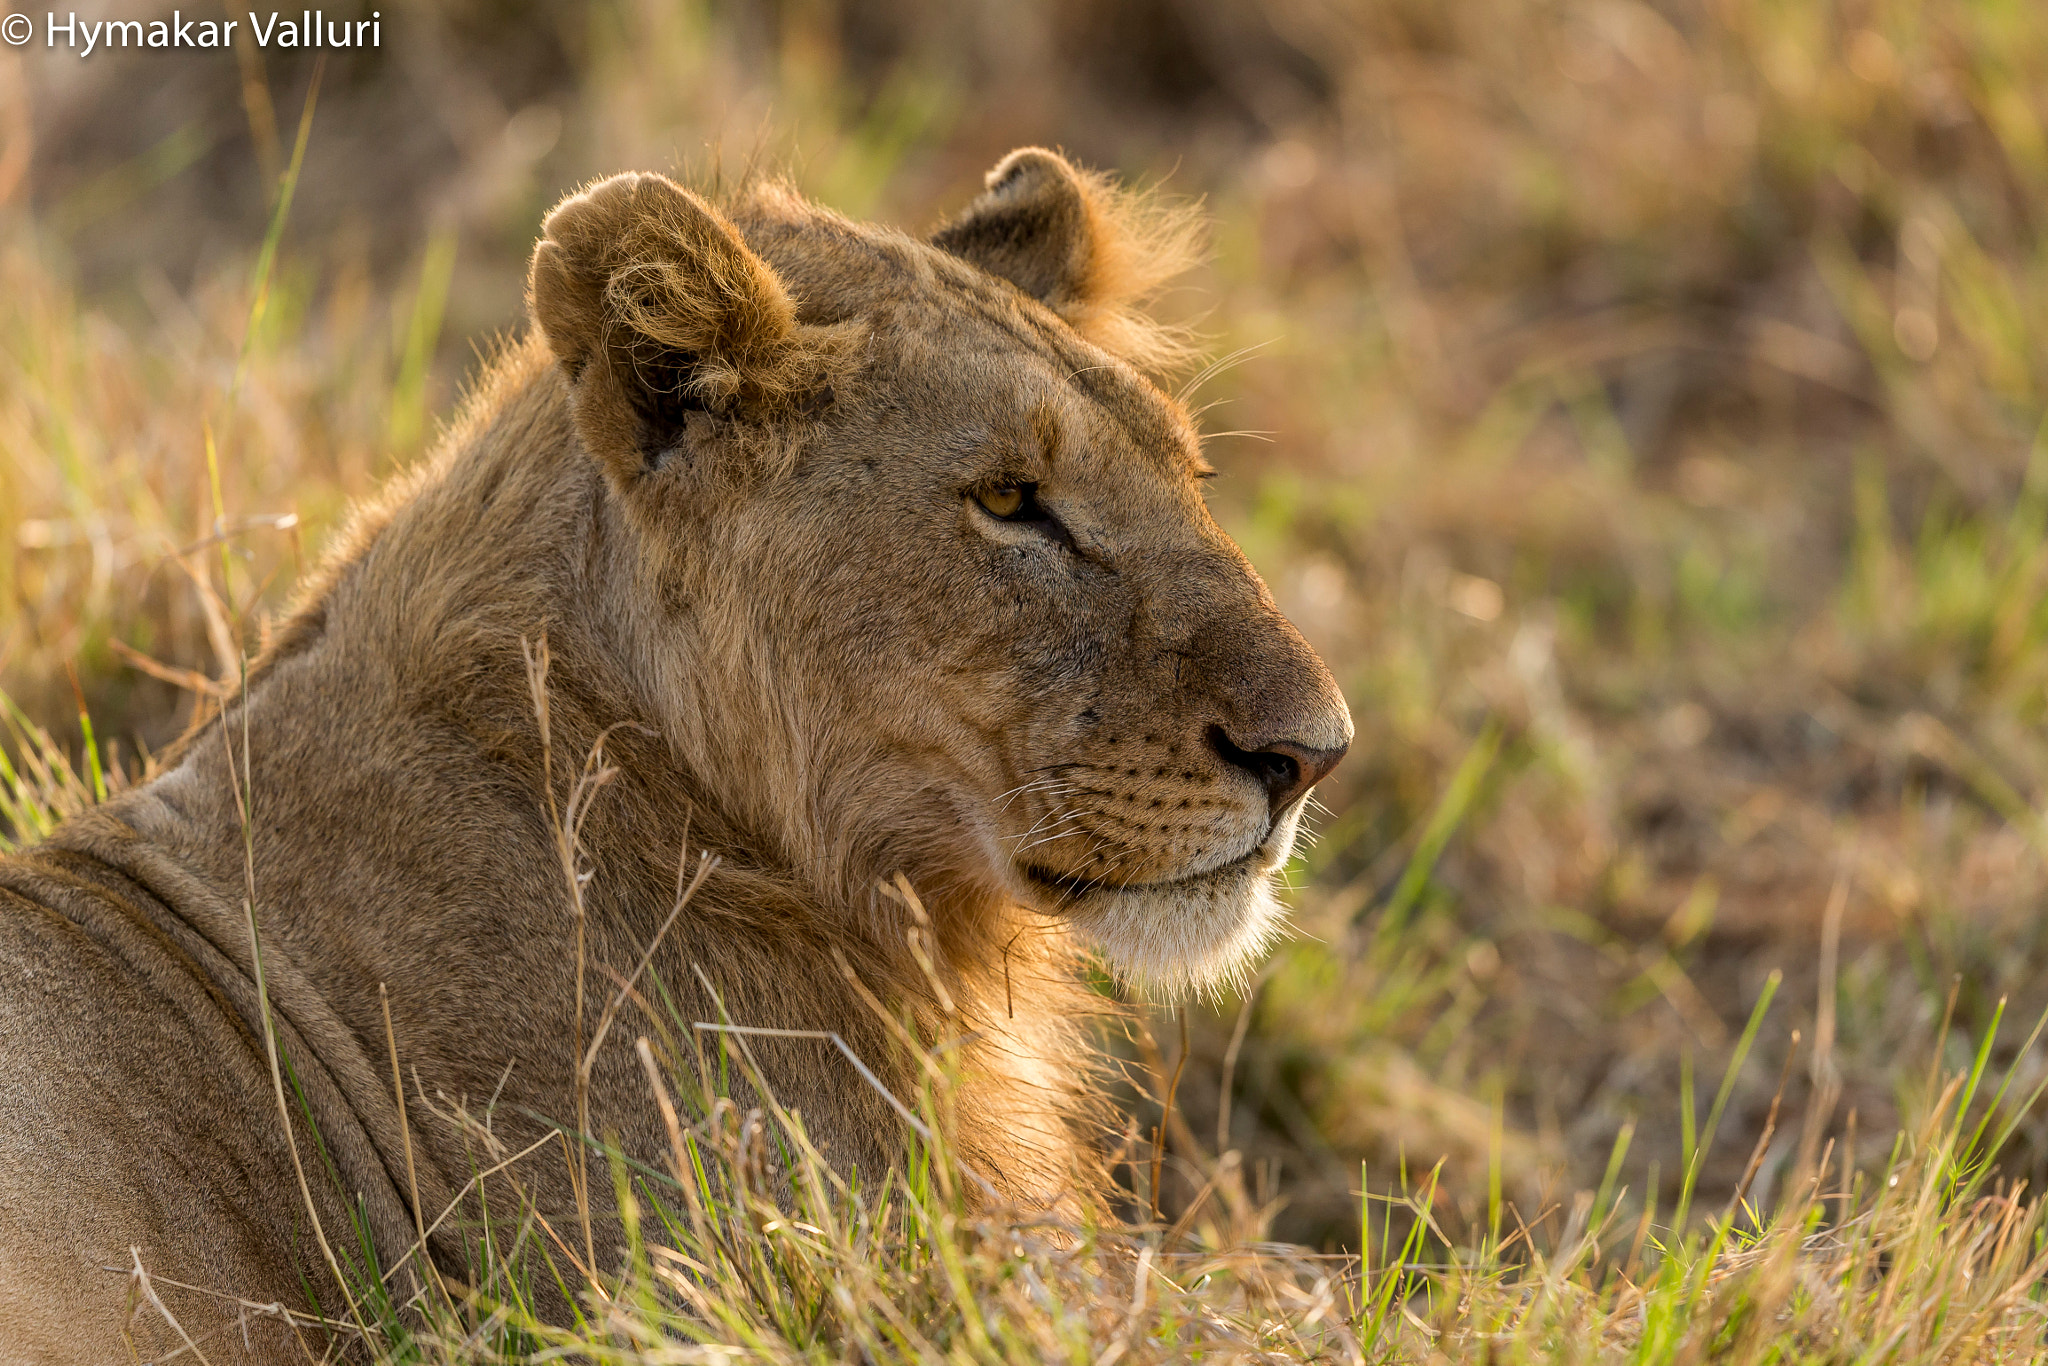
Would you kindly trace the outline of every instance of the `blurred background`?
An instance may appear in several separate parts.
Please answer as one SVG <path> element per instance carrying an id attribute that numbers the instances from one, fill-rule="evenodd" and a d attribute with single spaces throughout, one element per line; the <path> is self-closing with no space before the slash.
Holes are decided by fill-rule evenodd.
<path id="1" fill-rule="evenodd" d="M 1604 1174 L 1668 1208 L 1751 1010 L 1782 975 L 1702 1167 L 1702 1202 L 1768 1200 L 1792 1153 L 1803 1114 L 1868 1167 L 1927 1103 L 1929 1068 L 1971 1058 L 2011 997 L 1990 1063 L 2025 1096 L 2048 1070 L 2021 1042 L 2046 1004 L 2048 585 L 2048 21 L 2016 0 L 803 0 L 756 4 L 383 0 L 381 49 L 311 54 L 0 51 L 0 688 L 83 759 L 82 705 L 112 782 L 167 740 L 316 554 L 348 501 L 420 456 L 493 338 L 519 328 L 524 259 L 551 201 L 589 176 L 634 167 L 697 177 L 776 167 L 833 207 L 922 229 L 966 202 L 1003 151 L 1030 142 L 1207 204 L 1211 258 L 1163 303 L 1232 361 L 1202 382 L 1219 514 L 1346 687 L 1360 734 L 1292 880 L 1300 932 L 1242 997 L 1192 1007 L 1168 1171 L 1235 1149 L 1278 1238 L 1355 1245 L 1360 1175 L 1377 1190 L 1442 1166 L 1436 1214 L 1447 1230 L 1484 1220 L 1495 1187 L 1528 1224 L 1558 1223 Z M 1141 1078 L 1174 1072 L 1181 1027 L 1163 1011 L 1127 1049 Z M 2030 1120 L 2002 1158 L 2010 1176 L 2048 1175 L 2048 1122 Z M 290 209 L 270 235 L 286 171 L 303 151 Z M 1133 1129 L 1157 1124 L 1158 1105 L 1132 1094 Z"/>

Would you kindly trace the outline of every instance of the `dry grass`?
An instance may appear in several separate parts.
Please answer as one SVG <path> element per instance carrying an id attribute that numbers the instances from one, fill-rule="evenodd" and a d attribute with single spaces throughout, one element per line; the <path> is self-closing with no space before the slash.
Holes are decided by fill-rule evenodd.
<path id="1" fill-rule="evenodd" d="M 228 670 L 345 504 L 428 442 L 475 335 L 512 322 L 522 256 L 553 193 L 614 167 L 787 161 L 810 190 L 850 211 L 932 222 L 1009 145 L 1036 140 L 1209 197 L 1215 257 L 1173 308 L 1242 359 L 1206 381 L 1219 511 L 1345 684 L 1361 733 L 1295 881 L 1301 938 L 1277 955 L 1250 997 L 1131 1043 L 1133 1132 L 1151 1133 L 1169 1077 L 1182 1074 L 1158 1199 L 1179 1231 L 1026 1231 L 961 1216 L 936 1153 L 919 1185 L 855 1209 L 817 1172 L 778 1216 L 720 1184 L 721 1242 L 661 1222 L 680 1190 L 644 1173 L 642 1228 L 714 1272 L 633 1253 L 582 1338 L 586 1355 L 659 1360 L 658 1331 L 780 1357 L 1127 1357 L 1252 1354 L 1515 1359 L 2019 1359 L 2040 1346 L 2034 1294 L 2048 1123 L 2029 1099 L 2048 1067 L 2018 1028 L 2045 1006 L 2048 587 L 2048 337 L 2038 205 L 2048 201 L 2048 30 L 2023 6 L 1847 0 L 1481 0 L 1467 4 L 1013 6 L 1002 23 L 906 1 L 755 13 L 625 3 L 508 24 L 459 4 L 413 14 L 406 60 L 327 71 L 293 215 L 272 263 L 257 267 L 311 68 L 162 79 L 143 132 L 94 111 L 134 76 L 111 61 L 60 84 L 12 53 L 1 62 L 0 251 L 0 683 L 57 744 L 13 743 L 15 831 L 95 790 L 74 717 L 87 704 L 105 782 L 175 730 L 185 692 Z M 491 1316 L 436 1300 L 400 1315 L 431 1351 Z M 1272 1236 L 1355 1255 L 1364 1179 L 1371 1267 L 1252 1247 Z M 698 1121 L 707 1164 L 744 1164 L 736 1118 Z M 1134 1201 L 1149 1206 L 1153 1153 L 1132 1152 Z M 891 1337 L 887 1306 L 909 1306 L 923 1340 Z"/>

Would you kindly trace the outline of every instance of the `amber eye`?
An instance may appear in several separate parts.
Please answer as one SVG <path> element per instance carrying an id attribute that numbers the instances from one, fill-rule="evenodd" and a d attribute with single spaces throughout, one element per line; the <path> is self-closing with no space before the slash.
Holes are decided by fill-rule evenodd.
<path id="1" fill-rule="evenodd" d="M 1006 484 L 987 490 L 976 495 L 977 502 L 989 514 L 999 519 L 1012 519 L 1025 508 L 1029 493 L 1025 486 Z"/>
<path id="2" fill-rule="evenodd" d="M 1047 539 L 1070 550 L 1076 546 L 1066 527 L 1039 502 L 1037 483 L 1022 480 L 989 485 L 969 494 L 981 510 L 991 518 L 1033 531 Z"/>

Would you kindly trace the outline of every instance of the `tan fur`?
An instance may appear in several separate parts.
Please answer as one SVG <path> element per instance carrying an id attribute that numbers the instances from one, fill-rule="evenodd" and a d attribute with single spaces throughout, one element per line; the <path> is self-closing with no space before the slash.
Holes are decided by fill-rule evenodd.
<path id="1" fill-rule="evenodd" d="M 1164 354 L 1127 309 L 1156 266 L 1136 261 L 1107 184 L 1033 151 L 1025 213 L 998 187 L 930 243 L 837 217 L 769 184 L 715 206 L 658 177 L 619 177 L 569 199 L 549 217 L 530 280 L 536 330 L 493 363 L 437 457 L 360 514 L 236 699 L 188 736 L 158 776 L 0 866 L 0 1362 L 114 1359 L 125 1322 L 145 1357 L 183 1341 L 150 1306 L 126 1318 L 134 1262 L 213 1361 L 245 1359 L 233 1304 L 169 1281 L 305 1309 L 301 1276 L 330 1313 L 342 1306 L 314 1240 L 271 1087 L 246 909 L 252 887 L 270 1012 L 313 1121 L 293 1120 L 321 1228 L 348 1247 L 351 1204 L 387 1265 L 413 1240 L 408 1165 L 390 1079 L 380 984 L 409 1079 L 412 1159 L 430 1218 L 486 1156 L 448 1115 L 466 1107 L 512 1152 L 575 1116 L 577 916 L 551 821 L 579 804 L 587 1029 L 673 908 L 679 874 L 704 850 L 723 860 L 653 955 L 678 1017 L 628 1019 L 597 1053 L 589 1127 L 653 1164 L 666 1144 L 630 1041 L 713 1021 L 838 1032 L 901 1095 L 917 1077 L 844 971 L 928 1038 L 961 1039 L 960 1149 L 1009 1199 L 1059 1201 L 1090 1182 L 1084 993 L 1071 960 L 1090 941 L 1130 974 L 1174 989 L 1232 973 L 1274 928 L 1270 878 L 1291 847 L 1301 796 L 1271 796 L 1242 754 L 1281 744 L 1334 761 L 1351 729 L 1335 685 L 1204 510 L 1189 421 L 1132 366 Z M 876 1172 L 901 1153 L 900 1121 L 828 1044 L 755 1040 L 765 1077 L 837 1164 Z M 553 1149 L 492 1180 L 500 1213 L 529 1198 L 559 1230 L 576 1226 L 567 1166 Z M 976 496 L 1029 483 L 1060 524 L 996 519 Z M 936 986 L 912 950 L 913 911 L 878 885 L 900 873 L 923 901 Z M 259 1314 L 245 1339 L 255 1360 L 298 1360 L 292 1331 Z M 460 1216 L 431 1245 L 444 1270 L 468 1274 Z M 527 662 L 546 644 L 545 746 Z M 616 776 L 579 790 L 589 754 Z"/>

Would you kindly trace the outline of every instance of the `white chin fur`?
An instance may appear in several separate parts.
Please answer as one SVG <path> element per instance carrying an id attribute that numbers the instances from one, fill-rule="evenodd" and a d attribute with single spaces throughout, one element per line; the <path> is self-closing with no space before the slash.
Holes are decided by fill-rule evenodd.
<path id="1" fill-rule="evenodd" d="M 1150 998 L 1169 1002 L 1201 991 L 1218 994 L 1242 988 L 1248 969 L 1283 932 L 1286 914 L 1273 891 L 1270 874 L 1248 874 L 1224 887 L 1205 880 L 1177 886 L 1094 892 L 1068 913 L 1078 928 L 1098 945 L 1118 973 Z"/>
<path id="2" fill-rule="evenodd" d="M 1074 927 L 1094 941 L 1120 975 L 1153 999 L 1171 1001 L 1199 992 L 1218 994 L 1243 988 L 1248 970 L 1285 931 L 1286 911 L 1274 893 L 1274 878 L 1292 850 L 1297 813 L 1289 813 L 1274 832 L 1273 847 L 1259 858 L 1176 883 L 1123 889 L 1098 887 L 1065 910 Z"/>

